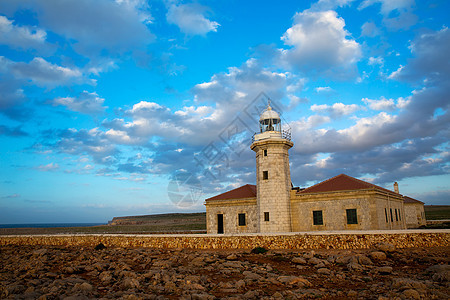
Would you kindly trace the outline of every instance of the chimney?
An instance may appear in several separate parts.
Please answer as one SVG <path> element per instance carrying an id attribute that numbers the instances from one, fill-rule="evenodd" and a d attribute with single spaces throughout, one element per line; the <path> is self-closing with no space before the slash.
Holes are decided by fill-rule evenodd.
<path id="1" fill-rule="evenodd" d="M 394 189 L 395 193 L 399 193 L 399 189 L 398 184 L 396 181 L 394 184 Z"/>

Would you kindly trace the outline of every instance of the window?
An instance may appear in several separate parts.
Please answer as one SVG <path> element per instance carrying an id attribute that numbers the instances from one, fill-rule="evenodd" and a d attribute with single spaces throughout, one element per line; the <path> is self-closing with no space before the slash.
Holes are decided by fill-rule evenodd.
<path id="1" fill-rule="evenodd" d="M 263 171 L 263 180 L 268 180 L 268 171 Z"/>
<path id="2" fill-rule="evenodd" d="M 267 149 L 265 149 L 264 152 L 264 156 L 267 156 Z"/>
<path id="3" fill-rule="evenodd" d="M 386 223 L 388 223 L 388 219 L 387 208 L 385 208 L 385 215 Z"/>
<path id="4" fill-rule="evenodd" d="M 398 220 L 398 216 L 397 209 L 395 209 L 395 214 L 396 220 L 398 223 L 399 218 Z"/>
<path id="5" fill-rule="evenodd" d="M 401 211 L 399 208 L 398 212 L 399 216 L 399 220 L 401 221 Z"/>
<path id="6" fill-rule="evenodd" d="M 240 226 L 246 226 L 246 222 L 245 213 L 242 213 L 238 214 L 239 227 Z"/>
<path id="7" fill-rule="evenodd" d="M 357 217 L 357 210 L 355 209 L 348 209 L 346 210 L 347 218 L 347 224 L 358 224 Z"/>
<path id="8" fill-rule="evenodd" d="M 264 221 L 267 221 L 268 223 L 269 219 L 269 212 L 264 212 Z"/>
<path id="9" fill-rule="evenodd" d="M 321 209 L 320 211 L 313 211 L 313 224 L 316 225 L 323 225 L 323 217 Z"/>
<path id="10" fill-rule="evenodd" d="M 393 217 L 392 208 L 390 208 L 390 214 L 391 222 L 393 222 Z"/>

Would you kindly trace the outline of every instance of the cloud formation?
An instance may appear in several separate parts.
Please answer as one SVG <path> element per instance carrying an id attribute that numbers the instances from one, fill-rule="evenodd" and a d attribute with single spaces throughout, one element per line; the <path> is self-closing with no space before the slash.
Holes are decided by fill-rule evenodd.
<path id="1" fill-rule="evenodd" d="M 0 5 L 0 10 L 12 16 L 14 12 L 23 7 L 30 9 L 34 11 L 41 27 L 48 31 L 53 32 L 65 38 L 78 53 L 90 57 L 96 57 L 102 50 L 114 55 L 127 51 L 131 48 L 144 46 L 153 41 L 155 36 L 148 30 L 146 25 L 152 18 L 144 1 L 116 1 L 98 0 L 94 2 L 87 0 L 68 0 L 55 2 L 46 1 L 15 0 L 11 1 L 5 0 Z"/>
<path id="2" fill-rule="evenodd" d="M 365 0 L 359 5 L 359 9 L 365 9 L 365 8 L 378 3 L 382 5 L 380 11 L 383 16 L 383 22 L 385 26 L 392 30 L 408 29 L 418 21 L 418 17 L 414 14 L 412 12 L 415 6 L 415 0 Z"/>
<path id="3" fill-rule="evenodd" d="M 177 25 L 179 27 L 180 31 L 188 35 L 205 35 L 209 32 L 216 32 L 220 24 L 214 21 L 209 20 L 205 16 L 205 14 L 208 10 L 208 8 L 199 4 L 195 3 L 183 4 L 178 4 L 174 3 L 169 5 L 167 14 L 166 15 L 167 21 L 168 23 Z"/>
<path id="4" fill-rule="evenodd" d="M 11 47 L 24 50 L 33 49 L 39 49 L 45 47 L 46 33 L 44 30 L 37 28 L 32 28 L 24 26 L 20 26 L 14 25 L 12 21 L 5 17 L 0 15 L 0 44 L 7 45 Z"/>
<path id="5" fill-rule="evenodd" d="M 312 70 L 319 73 L 323 72 L 327 73 L 331 76 L 330 70 L 341 70 L 340 76 L 345 76 L 352 72 L 355 64 L 361 57 L 361 52 L 360 45 L 354 40 L 348 38 L 349 32 L 344 29 L 345 25 L 344 19 L 338 17 L 336 11 L 311 11 L 307 10 L 294 15 L 294 25 L 286 31 L 282 37 L 282 39 L 287 46 L 291 46 L 291 49 L 283 49 L 280 51 L 282 63 L 288 67 L 293 67 L 303 71 Z"/>
<path id="6" fill-rule="evenodd" d="M 93 115 L 98 114 L 104 111 L 106 107 L 103 106 L 104 100 L 106 99 L 100 97 L 94 92 L 91 93 L 84 90 L 78 97 L 60 97 L 56 98 L 52 101 L 53 105 L 59 105 L 67 107 L 67 109 L 74 111 Z"/>

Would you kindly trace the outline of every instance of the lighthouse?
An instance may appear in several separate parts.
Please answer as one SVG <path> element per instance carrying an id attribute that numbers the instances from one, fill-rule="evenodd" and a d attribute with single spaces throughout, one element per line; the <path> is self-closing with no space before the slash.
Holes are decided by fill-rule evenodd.
<path id="1" fill-rule="evenodd" d="M 251 148 L 256 154 L 257 211 L 257 232 L 288 232 L 292 231 L 292 226 L 290 208 L 290 198 L 291 182 L 288 150 L 294 145 L 290 138 L 290 132 L 282 130 L 280 115 L 276 111 L 272 109 L 269 102 L 268 106 L 262 113 L 259 120 L 260 132 L 254 135 Z"/>

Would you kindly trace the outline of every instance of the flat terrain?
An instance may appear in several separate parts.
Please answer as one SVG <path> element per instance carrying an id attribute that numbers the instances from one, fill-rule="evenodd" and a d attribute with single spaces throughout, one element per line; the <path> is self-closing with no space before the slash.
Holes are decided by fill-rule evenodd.
<path id="1" fill-rule="evenodd" d="M 176 213 L 172 214 L 164 214 L 120 217 L 113 218 L 109 225 L 105 225 L 85 227 L 49 228 L 0 228 L 0 235 L 35 234 L 59 234 L 96 233 L 100 234 L 104 233 L 119 234 L 136 234 L 140 233 L 144 234 L 153 233 L 206 233 L 206 213 Z M 450 220 L 450 205 L 425 205 L 425 212 L 427 220 Z M 448 225 L 445 227 L 440 226 L 439 228 L 448 228 Z M 436 226 L 430 226 L 430 228 L 436 228 Z"/>
<path id="2" fill-rule="evenodd" d="M 427 221 L 428 220 L 450 220 L 450 205 L 425 205 L 424 208 Z"/>
<path id="3" fill-rule="evenodd" d="M 261 254 L 255 254 L 248 251 L 203 251 L 167 249 L 163 250 L 135 248 L 109 248 L 98 250 L 90 248 L 68 247 L 10 246 L 0 247 L 0 299 L 62 299 L 73 296 L 71 299 L 105 298 L 146 299 L 318 299 L 448 299 L 450 290 L 449 248 L 395 249 L 391 244 L 381 244 L 376 249 L 364 250 L 271 251 Z"/>
<path id="4" fill-rule="evenodd" d="M 153 233 L 206 233 L 206 213 L 180 213 L 178 214 L 165 214 L 123 217 L 117 217 L 112 220 L 109 225 L 104 225 L 85 227 L 71 227 L 49 228 L 0 228 L 0 235 L 40 234 L 79 234 L 83 233 L 90 234 L 100 234 L 104 233 L 119 234 L 135 234 L 140 233 L 144 234 Z"/>

